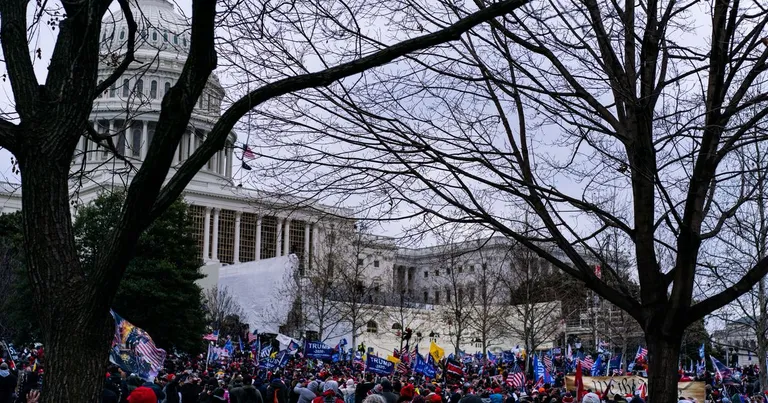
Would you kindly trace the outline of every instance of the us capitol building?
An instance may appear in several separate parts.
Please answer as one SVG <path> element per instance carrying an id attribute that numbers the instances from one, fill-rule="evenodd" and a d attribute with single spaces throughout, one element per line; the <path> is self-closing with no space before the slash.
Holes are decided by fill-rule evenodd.
<path id="1" fill-rule="evenodd" d="M 232 132 L 223 151 L 218 152 L 187 186 L 182 196 L 189 205 L 195 233 L 201 251 L 202 271 L 210 277 L 223 267 L 296 254 L 302 268 L 311 265 L 330 228 L 354 228 L 355 219 L 348 210 L 305 201 L 299 204 L 283 196 L 243 187 L 233 181 L 233 167 L 241 167 L 239 159 L 243 146 L 237 144 L 237 134 Z M 168 0 L 131 0 L 138 25 L 135 62 L 124 76 L 95 100 L 90 120 L 97 132 L 112 135 L 120 158 L 83 136 L 73 159 L 71 188 L 74 215 L 78 207 L 90 203 L 104 190 L 125 189 L 145 157 L 152 139 L 160 112 L 162 98 L 179 77 L 189 49 L 189 24 Z M 399 248 L 391 238 L 371 237 L 357 264 L 366 266 L 366 278 L 377 291 L 406 294 L 415 302 L 412 327 L 436 339 L 449 332 L 436 324 L 434 312 L 442 304 L 451 302 L 445 285 L 450 268 L 446 268 L 446 250 L 462 250 L 465 288 L 461 291 L 473 295 L 476 291 L 475 270 L 490 262 L 505 264 L 510 243 L 505 238 L 493 238 L 489 241 L 410 249 Z M 212 75 L 195 108 L 174 160 L 174 166 L 181 164 L 199 147 L 220 115 L 225 92 L 217 77 Z M 105 16 L 102 40 L 102 62 L 99 75 L 99 83 L 112 73 L 127 40 L 128 28 L 122 14 L 116 11 Z M 370 319 L 360 340 L 371 346 L 390 351 L 405 324 L 395 322 L 380 313 Z M 0 183 L 0 214 L 21 210 L 21 191 L 17 184 Z M 537 259 L 536 268 L 550 274 L 553 269 L 545 262 Z M 505 348 L 510 348 L 521 341 L 505 338 Z M 465 351 L 477 351 L 469 337 Z M 438 343 L 452 351 L 447 338 Z M 213 278 L 204 287 L 216 283 Z"/>

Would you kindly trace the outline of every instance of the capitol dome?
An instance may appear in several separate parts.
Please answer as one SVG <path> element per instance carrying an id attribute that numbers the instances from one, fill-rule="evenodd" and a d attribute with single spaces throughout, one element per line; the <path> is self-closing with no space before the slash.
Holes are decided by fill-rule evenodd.
<path id="1" fill-rule="evenodd" d="M 138 168 L 145 157 L 152 140 L 160 112 L 162 99 L 179 78 L 189 51 L 190 41 L 190 22 L 179 13 L 168 0 L 130 0 L 131 9 L 138 28 L 136 37 L 135 60 L 121 78 L 95 100 L 90 119 L 97 131 L 102 134 L 110 133 L 119 153 L 123 158 L 116 158 L 95 142 L 85 138 L 81 139 L 74 161 L 73 168 L 87 172 L 98 179 L 115 181 L 115 176 L 129 176 L 133 173 L 130 165 Z M 188 128 L 181 141 L 175 157 L 171 173 L 199 147 L 221 114 L 221 104 L 225 93 L 217 77 L 212 74 L 191 116 Z M 128 27 L 125 17 L 120 9 L 110 9 L 103 19 L 100 52 L 101 61 L 98 76 L 99 84 L 108 77 L 122 60 L 128 39 Z M 196 180 L 210 183 L 231 184 L 234 145 L 236 140 L 235 133 L 230 133 L 224 150 L 218 152 L 198 174 Z M 128 183 L 122 177 L 119 182 Z"/>

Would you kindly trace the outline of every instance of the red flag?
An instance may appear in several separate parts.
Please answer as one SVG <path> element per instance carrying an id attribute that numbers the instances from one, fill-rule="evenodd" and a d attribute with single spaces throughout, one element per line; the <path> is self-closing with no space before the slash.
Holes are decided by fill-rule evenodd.
<path id="1" fill-rule="evenodd" d="M 584 389 L 582 372 L 581 363 L 579 362 L 578 361 L 577 365 L 575 377 L 575 381 L 577 392 L 577 401 L 581 401 L 582 397 L 586 394 Z"/>
<path id="2" fill-rule="evenodd" d="M 247 145 L 244 148 L 243 154 L 243 158 L 251 159 L 255 158 L 255 154 L 250 149 Z"/>
<path id="3" fill-rule="evenodd" d="M 602 274 L 601 267 L 600 265 L 595 265 L 595 267 L 594 272 L 596 277 L 600 279 Z"/>

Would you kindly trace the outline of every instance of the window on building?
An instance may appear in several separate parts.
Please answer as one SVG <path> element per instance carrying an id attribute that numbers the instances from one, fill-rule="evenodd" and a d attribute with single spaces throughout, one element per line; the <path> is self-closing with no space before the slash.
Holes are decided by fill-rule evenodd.
<path id="1" fill-rule="evenodd" d="M 424 271 L 424 278 L 428 278 L 429 273 L 428 271 Z"/>
<path id="2" fill-rule="evenodd" d="M 157 31 L 153 31 L 152 34 L 152 41 L 155 42 L 158 40 L 158 35 Z"/>
<path id="3" fill-rule="evenodd" d="M 482 269 L 484 272 L 487 271 L 488 268 L 488 264 L 487 263 L 483 263 L 482 265 Z"/>
<path id="4" fill-rule="evenodd" d="M 451 273 L 451 268 L 449 267 L 448 266 L 445 270 L 447 275 L 450 275 Z"/>
<path id="5" fill-rule="evenodd" d="M 428 297 L 428 293 L 429 292 L 425 291 L 423 293 L 423 299 L 424 303 L 428 303 L 429 301 Z"/>
<path id="6" fill-rule="evenodd" d="M 149 122 L 148 123 L 148 131 L 147 142 L 146 146 L 149 147 L 149 146 L 152 142 L 156 127 L 157 122 L 153 122 L 151 121 Z"/>
<path id="7" fill-rule="evenodd" d="M 377 323 L 373 320 L 369 320 L 367 323 L 366 330 L 367 333 L 378 333 L 378 327 Z"/>
<path id="8" fill-rule="evenodd" d="M 469 300 L 472 301 L 473 301 L 475 297 L 475 289 L 474 287 L 470 287 L 468 288 L 468 292 Z"/>
<path id="9" fill-rule="evenodd" d="M 364 262 L 364 261 L 362 258 L 358 258 L 357 261 L 357 265 L 358 267 L 363 266 Z"/>
<path id="10" fill-rule="evenodd" d="M 451 293 L 449 288 L 447 291 L 446 289 L 446 302 L 449 303 L 451 302 Z"/>
<path id="11" fill-rule="evenodd" d="M 475 267 L 474 265 L 470 265 L 469 268 L 469 272 L 473 272 L 475 271 Z"/>
<path id="12" fill-rule="evenodd" d="M 140 157 L 141 153 L 142 142 L 143 122 L 141 121 L 133 121 L 131 127 L 131 155 L 134 157 Z"/>
<path id="13" fill-rule="evenodd" d="M 401 327 L 400 323 L 394 322 L 391 328 L 393 330 L 402 330 L 402 325 Z"/>
<path id="14" fill-rule="evenodd" d="M 434 304 L 440 304 L 440 293 L 439 291 L 435 291 L 434 294 Z"/>
<path id="15" fill-rule="evenodd" d="M 435 273 L 434 275 L 436 276 L 440 276 L 440 271 L 441 270 L 437 269 L 436 268 Z"/>
<path id="16" fill-rule="evenodd" d="M 408 273 L 408 280 L 410 280 L 408 281 L 413 280 L 413 272 L 409 270 Z"/>
<path id="17" fill-rule="evenodd" d="M 109 90 L 109 97 L 112 98 L 116 97 L 117 89 L 117 82 L 113 83 Z"/>
<path id="18" fill-rule="evenodd" d="M 166 31 L 167 32 L 163 32 L 163 34 L 164 42 L 168 43 L 168 32 Z"/>
<path id="19" fill-rule="evenodd" d="M 128 79 L 124 79 L 123 81 L 122 90 L 122 96 L 124 97 L 128 97 L 130 94 L 129 80 Z"/>
<path id="20" fill-rule="evenodd" d="M 173 36 L 173 41 L 174 45 L 178 45 L 178 36 L 176 35 Z"/>
<path id="21" fill-rule="evenodd" d="M 116 146 L 118 154 L 125 156 L 126 154 L 126 129 L 121 127 L 119 130 L 117 142 Z"/>
<path id="22" fill-rule="evenodd" d="M 458 266 L 458 268 L 457 269 L 459 274 L 463 273 L 463 266 Z"/>
<path id="23" fill-rule="evenodd" d="M 157 87 L 158 85 L 156 80 L 152 80 L 150 86 L 150 98 L 155 99 L 157 98 Z"/>
<path id="24" fill-rule="evenodd" d="M 138 79 L 136 83 L 136 92 L 139 96 L 143 95 L 143 79 Z"/>
<path id="25" fill-rule="evenodd" d="M 461 288 L 459 288 L 458 291 L 458 299 L 457 303 L 459 303 L 464 300 L 464 290 Z"/>
<path id="26" fill-rule="evenodd" d="M 380 263 L 379 264 L 379 260 L 374 260 L 373 264 L 374 266 L 374 267 L 378 268 Z"/>
<path id="27" fill-rule="evenodd" d="M 170 82 L 165 82 L 164 87 L 164 91 L 163 96 L 167 95 L 170 92 L 171 84 Z"/>
<path id="28" fill-rule="evenodd" d="M 182 43 L 183 47 L 187 47 L 187 40 L 186 36 L 183 36 L 182 39 Z"/>
<path id="29" fill-rule="evenodd" d="M 380 285 L 375 285 L 374 290 L 375 293 L 379 293 L 380 291 Z"/>
<path id="30" fill-rule="evenodd" d="M 122 29 L 119 35 L 119 39 L 121 40 L 125 39 L 125 35 L 126 35 L 125 31 L 122 31 Z"/>

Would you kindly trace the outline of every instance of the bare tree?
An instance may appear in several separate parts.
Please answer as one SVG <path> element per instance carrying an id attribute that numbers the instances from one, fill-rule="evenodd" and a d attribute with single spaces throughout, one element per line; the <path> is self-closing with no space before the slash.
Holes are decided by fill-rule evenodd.
<path id="1" fill-rule="evenodd" d="M 317 329 L 319 340 L 324 342 L 342 335 L 342 318 L 338 298 L 340 290 L 339 282 L 345 279 L 339 275 L 339 265 L 347 263 L 344 254 L 350 251 L 337 230 L 333 229 L 325 234 L 324 242 L 319 243 L 319 249 L 313 254 L 311 266 L 306 268 L 299 295 L 303 302 L 305 323 L 308 328 Z"/>
<path id="2" fill-rule="evenodd" d="M 712 262 L 721 262 L 717 266 L 712 264 L 706 265 L 711 271 L 708 276 L 709 281 L 725 286 L 736 276 L 744 276 L 753 267 L 768 256 L 768 224 L 765 220 L 768 213 L 768 172 L 759 168 L 768 165 L 768 151 L 764 143 L 758 143 L 739 149 L 736 153 L 737 159 L 734 163 L 740 173 L 740 181 L 722 191 L 744 198 L 743 206 L 733 212 L 733 219 L 724 223 L 724 228 L 717 236 L 723 247 L 704 251 L 704 258 Z M 712 315 L 721 320 L 727 328 L 738 334 L 720 339 L 722 340 L 739 340 L 740 344 L 724 343 L 725 347 L 738 349 L 758 357 L 765 357 L 768 350 L 768 301 L 766 297 L 765 276 L 758 281 L 757 285 L 728 305 Z M 765 359 L 757 359 L 760 369 L 760 379 L 761 387 L 768 388 L 768 377 Z M 754 345 L 743 341 L 756 341 Z"/>
<path id="3" fill-rule="evenodd" d="M 739 277 L 709 288 L 698 280 L 701 251 L 717 245 L 716 236 L 746 201 L 744 195 L 730 195 L 721 190 L 740 180 L 739 169 L 733 169 L 734 151 L 766 139 L 754 130 L 768 114 L 765 29 L 768 11 L 762 4 L 720 0 L 708 7 L 695 0 L 625 1 L 569 0 L 540 3 L 466 34 L 460 41 L 424 54 L 412 55 L 400 64 L 409 71 L 380 72 L 374 79 L 306 92 L 300 101 L 283 102 L 285 125 L 263 128 L 270 153 L 263 162 L 267 169 L 287 161 L 306 178 L 309 172 L 332 172 L 332 180 L 313 184 L 278 168 L 278 174 L 293 181 L 279 186 L 311 193 L 336 191 L 344 176 L 363 186 L 373 206 L 384 207 L 386 217 L 411 216 L 420 212 L 451 222 L 474 223 L 517 241 L 633 317 L 642 327 L 649 350 L 649 388 L 652 401 L 674 401 L 677 393 L 675 375 L 682 337 L 688 326 L 748 291 L 768 272 L 768 257 L 760 260 Z M 622 284 L 608 282 L 617 275 L 594 241 L 596 235 L 615 227 L 632 247 L 640 290 L 637 298 Z M 428 4 L 415 15 L 414 21 L 442 25 L 454 6 Z M 536 214 L 543 227 L 534 234 L 523 233 L 518 226 L 526 209 Z M 607 201 L 612 189 L 618 189 L 629 210 L 613 211 Z M 603 278 L 594 275 L 594 261 L 601 262 Z"/>
<path id="4" fill-rule="evenodd" d="M 435 270 L 440 271 L 441 276 L 433 276 L 434 290 L 438 293 L 445 289 L 445 302 L 437 301 L 440 319 L 445 322 L 449 335 L 450 343 L 454 348 L 454 353 L 458 356 L 463 342 L 470 339 L 470 317 L 475 296 L 475 285 L 473 281 L 474 274 L 480 264 L 472 258 L 472 252 L 475 248 L 475 242 L 469 242 L 462 244 L 463 239 L 457 229 L 452 229 L 437 235 L 441 245 L 437 247 L 440 251 L 441 260 L 432 266 L 432 273 L 437 274 Z M 425 303 L 430 302 L 428 298 Z"/>
<path id="5" fill-rule="evenodd" d="M 392 292 L 385 296 L 383 303 L 388 309 L 385 309 L 383 313 L 386 318 L 388 323 L 391 322 L 398 324 L 399 329 L 394 329 L 396 335 L 399 335 L 399 348 L 401 351 L 405 342 L 403 338 L 407 328 L 415 332 L 414 326 L 417 322 L 417 318 L 419 317 L 417 309 L 420 305 L 413 296 L 403 289 L 398 292 Z"/>
<path id="6" fill-rule="evenodd" d="M 372 273 L 373 263 L 366 255 L 374 253 L 378 246 L 372 238 L 366 223 L 355 225 L 353 230 L 340 230 L 338 242 L 345 240 L 346 246 L 333 256 L 338 260 L 334 264 L 338 271 L 337 280 L 334 286 L 335 298 L 341 320 L 350 332 L 352 346 L 357 346 L 358 337 L 367 329 L 367 325 L 378 313 L 379 308 L 373 304 L 379 302 L 380 292 L 376 285 L 381 279 Z"/>
<path id="7" fill-rule="evenodd" d="M 98 399 L 102 391 L 103 374 L 112 326 L 109 309 L 139 236 L 181 193 L 193 177 L 224 146 L 231 131 L 246 113 L 282 96 L 311 88 L 325 86 L 390 62 L 405 55 L 453 40 L 487 20 L 502 16 L 525 4 L 527 0 L 505 0 L 473 12 L 457 8 L 450 26 L 424 26 L 422 30 L 436 28 L 388 46 L 369 29 L 384 25 L 370 21 L 384 15 L 387 21 L 402 21 L 405 15 L 413 15 L 411 6 L 380 3 L 366 7 L 365 2 L 303 3 L 299 10 L 288 3 L 192 0 L 188 50 L 180 76 L 162 97 L 162 108 L 151 143 L 142 164 L 129 179 L 127 195 L 118 224 L 105 241 L 105 247 L 92 272 L 87 277 L 78 260 L 72 231 L 68 175 L 77 146 L 83 136 L 101 144 L 112 157 L 122 160 L 111 133 L 99 133 L 88 120 L 95 101 L 126 73 L 132 74 L 150 62 L 135 52 L 138 42 L 147 40 L 148 26 L 136 24 L 145 3 L 117 0 L 127 27 L 119 39 L 122 45 L 102 59 L 100 44 L 106 28 L 102 22 L 113 0 L 95 0 L 37 3 L 31 13 L 28 0 L 9 0 L 0 2 L 2 61 L 12 92 L 13 111 L 4 110 L 0 123 L 0 146 L 14 153 L 22 180 L 25 249 L 29 256 L 27 268 L 35 296 L 34 303 L 47 349 L 46 360 L 46 385 L 41 402 L 86 402 Z M 231 102 L 196 151 L 172 172 L 170 168 L 195 106 L 218 63 L 217 43 L 230 60 L 249 61 L 260 68 L 243 69 L 248 85 Z M 304 70 L 299 65 L 307 49 L 319 49 L 331 41 L 334 48 L 323 63 Z M 52 50 L 36 48 L 43 23 L 50 23 L 56 39 Z M 32 60 L 51 54 L 44 83 L 38 82 Z M 96 82 L 100 68 L 113 70 L 102 82 Z M 290 67 L 276 61 L 296 60 Z M 309 33 L 303 27 L 323 27 Z M 227 72 L 237 70 L 232 63 Z"/>
<path id="8" fill-rule="evenodd" d="M 505 260 L 496 258 L 481 250 L 479 254 L 483 263 L 478 266 L 477 273 L 472 276 L 477 288 L 476 294 L 470 304 L 469 328 L 480 342 L 482 352 L 485 358 L 488 349 L 498 344 L 505 333 L 505 327 L 503 323 L 508 312 L 507 302 L 503 290 L 503 282 L 499 281 L 501 271 L 505 264 Z"/>
<path id="9" fill-rule="evenodd" d="M 509 249 L 508 258 L 509 265 L 501 270 L 497 280 L 503 287 L 504 293 L 507 297 L 507 312 L 502 323 L 506 331 L 523 341 L 526 353 L 531 354 L 544 343 L 553 341 L 561 331 L 562 319 L 560 297 L 565 288 L 551 277 L 546 267 L 540 267 L 541 262 L 537 254 L 521 245 L 514 245 Z"/>
<path id="10" fill-rule="evenodd" d="M 227 317 L 235 316 L 242 319 L 245 315 L 243 310 L 226 287 L 222 288 L 214 287 L 204 291 L 204 305 L 209 326 L 214 330 L 219 330 L 224 323 Z"/>

